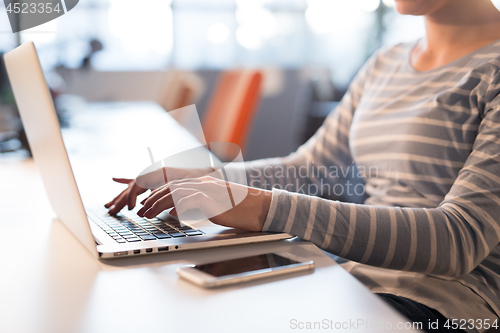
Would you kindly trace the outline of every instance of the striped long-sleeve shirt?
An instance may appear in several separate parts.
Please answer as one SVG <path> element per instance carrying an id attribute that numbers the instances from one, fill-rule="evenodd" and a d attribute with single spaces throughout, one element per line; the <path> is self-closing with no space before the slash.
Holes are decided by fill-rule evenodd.
<path id="1" fill-rule="evenodd" d="M 409 59 L 414 43 L 402 44 L 380 51 L 369 60 L 354 79 L 342 101 L 312 138 L 289 157 L 254 161 L 247 165 L 247 175 L 251 186 L 273 189 L 271 206 L 264 227 L 265 231 L 287 232 L 313 242 L 325 250 L 353 261 L 345 267 L 375 292 L 389 292 L 413 299 L 436 309 L 449 318 L 464 319 L 496 318 L 500 313 L 500 40 L 440 68 L 420 73 L 411 66 Z M 368 196 L 362 205 L 332 199 L 354 193 Z M 357 184 L 347 181 L 354 172 L 364 181 Z"/>

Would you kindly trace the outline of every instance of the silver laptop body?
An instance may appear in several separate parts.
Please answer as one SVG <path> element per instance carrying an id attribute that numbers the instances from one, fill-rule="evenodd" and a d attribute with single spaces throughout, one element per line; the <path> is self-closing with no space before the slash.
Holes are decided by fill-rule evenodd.
<path id="1" fill-rule="evenodd" d="M 290 238 L 289 234 L 277 234 L 245 231 L 218 226 L 207 220 L 192 226 L 185 223 L 180 223 L 167 214 L 162 214 L 156 219 L 142 219 L 133 213 L 127 212 L 116 219 L 107 215 L 106 210 L 100 207 L 91 211 L 85 209 L 79 192 L 64 143 L 52 98 L 45 80 L 36 49 L 32 42 L 27 42 L 4 56 L 7 71 L 21 117 L 36 164 L 40 172 L 51 205 L 58 217 L 92 254 L 100 258 L 114 258 L 184 250 L 208 248 L 241 244 L 271 241 Z M 133 234 L 139 239 L 123 236 L 134 230 Z M 141 237 L 138 231 L 145 236 Z"/>

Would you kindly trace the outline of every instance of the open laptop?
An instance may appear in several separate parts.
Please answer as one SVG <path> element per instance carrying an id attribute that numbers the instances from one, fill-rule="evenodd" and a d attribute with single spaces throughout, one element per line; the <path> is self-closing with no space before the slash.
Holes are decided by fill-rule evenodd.
<path id="1" fill-rule="evenodd" d="M 52 98 L 45 80 L 34 43 L 27 42 L 4 56 L 7 71 L 21 117 L 35 161 L 39 170 L 52 207 L 62 222 L 83 244 L 86 248 L 99 258 L 113 258 L 194 249 L 208 248 L 241 244 L 271 241 L 290 238 L 289 234 L 282 233 L 278 234 L 245 231 L 218 226 L 207 220 L 191 225 L 182 223 L 166 214 L 162 214 L 158 218 L 148 219 L 142 218 L 131 212 L 122 212 L 116 217 L 108 215 L 104 207 L 89 209 L 84 208 L 62 137 Z"/>

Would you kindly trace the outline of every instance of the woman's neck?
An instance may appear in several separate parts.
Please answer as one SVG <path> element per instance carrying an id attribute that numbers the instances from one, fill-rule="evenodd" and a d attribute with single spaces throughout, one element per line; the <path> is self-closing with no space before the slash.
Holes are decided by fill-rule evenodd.
<path id="1" fill-rule="evenodd" d="M 452 0 L 449 5 L 425 16 L 426 36 L 422 43 L 416 46 L 412 53 L 411 61 L 414 68 L 420 71 L 425 71 L 441 67 L 499 39 L 500 39 L 500 13 L 489 0 Z"/>

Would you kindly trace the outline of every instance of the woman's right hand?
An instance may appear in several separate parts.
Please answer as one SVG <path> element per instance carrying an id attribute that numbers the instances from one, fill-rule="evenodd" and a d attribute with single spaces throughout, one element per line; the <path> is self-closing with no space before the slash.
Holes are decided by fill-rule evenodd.
<path id="1" fill-rule="evenodd" d="M 122 192 L 112 200 L 105 204 L 105 208 L 109 209 L 108 212 L 111 215 L 115 215 L 128 204 L 129 211 L 135 207 L 136 201 L 137 196 L 143 193 L 147 190 L 137 185 L 134 179 L 120 178 L 113 178 L 113 181 L 123 184 L 127 184 L 128 188 Z"/>
<path id="2" fill-rule="evenodd" d="M 135 207 L 136 204 L 137 196 L 145 192 L 149 189 L 155 189 L 167 183 L 166 172 L 165 168 L 161 168 L 154 171 L 140 176 L 135 179 L 121 178 L 113 178 L 113 181 L 128 185 L 128 187 L 112 200 L 104 206 L 109 209 L 108 213 L 111 215 L 115 215 L 127 205 L 129 210 L 131 210 Z M 169 169 L 169 174 L 173 174 L 172 173 Z"/>
<path id="3" fill-rule="evenodd" d="M 188 178 L 194 178 L 208 174 L 211 171 L 207 169 L 187 169 L 167 168 L 163 167 L 151 172 L 139 176 L 135 179 L 121 178 L 113 178 L 113 181 L 128 185 L 128 187 L 112 200 L 105 205 L 110 215 L 115 215 L 127 205 L 130 211 L 135 207 L 138 196 L 149 189 L 152 190 L 164 185 L 173 180 L 178 180 Z"/>

